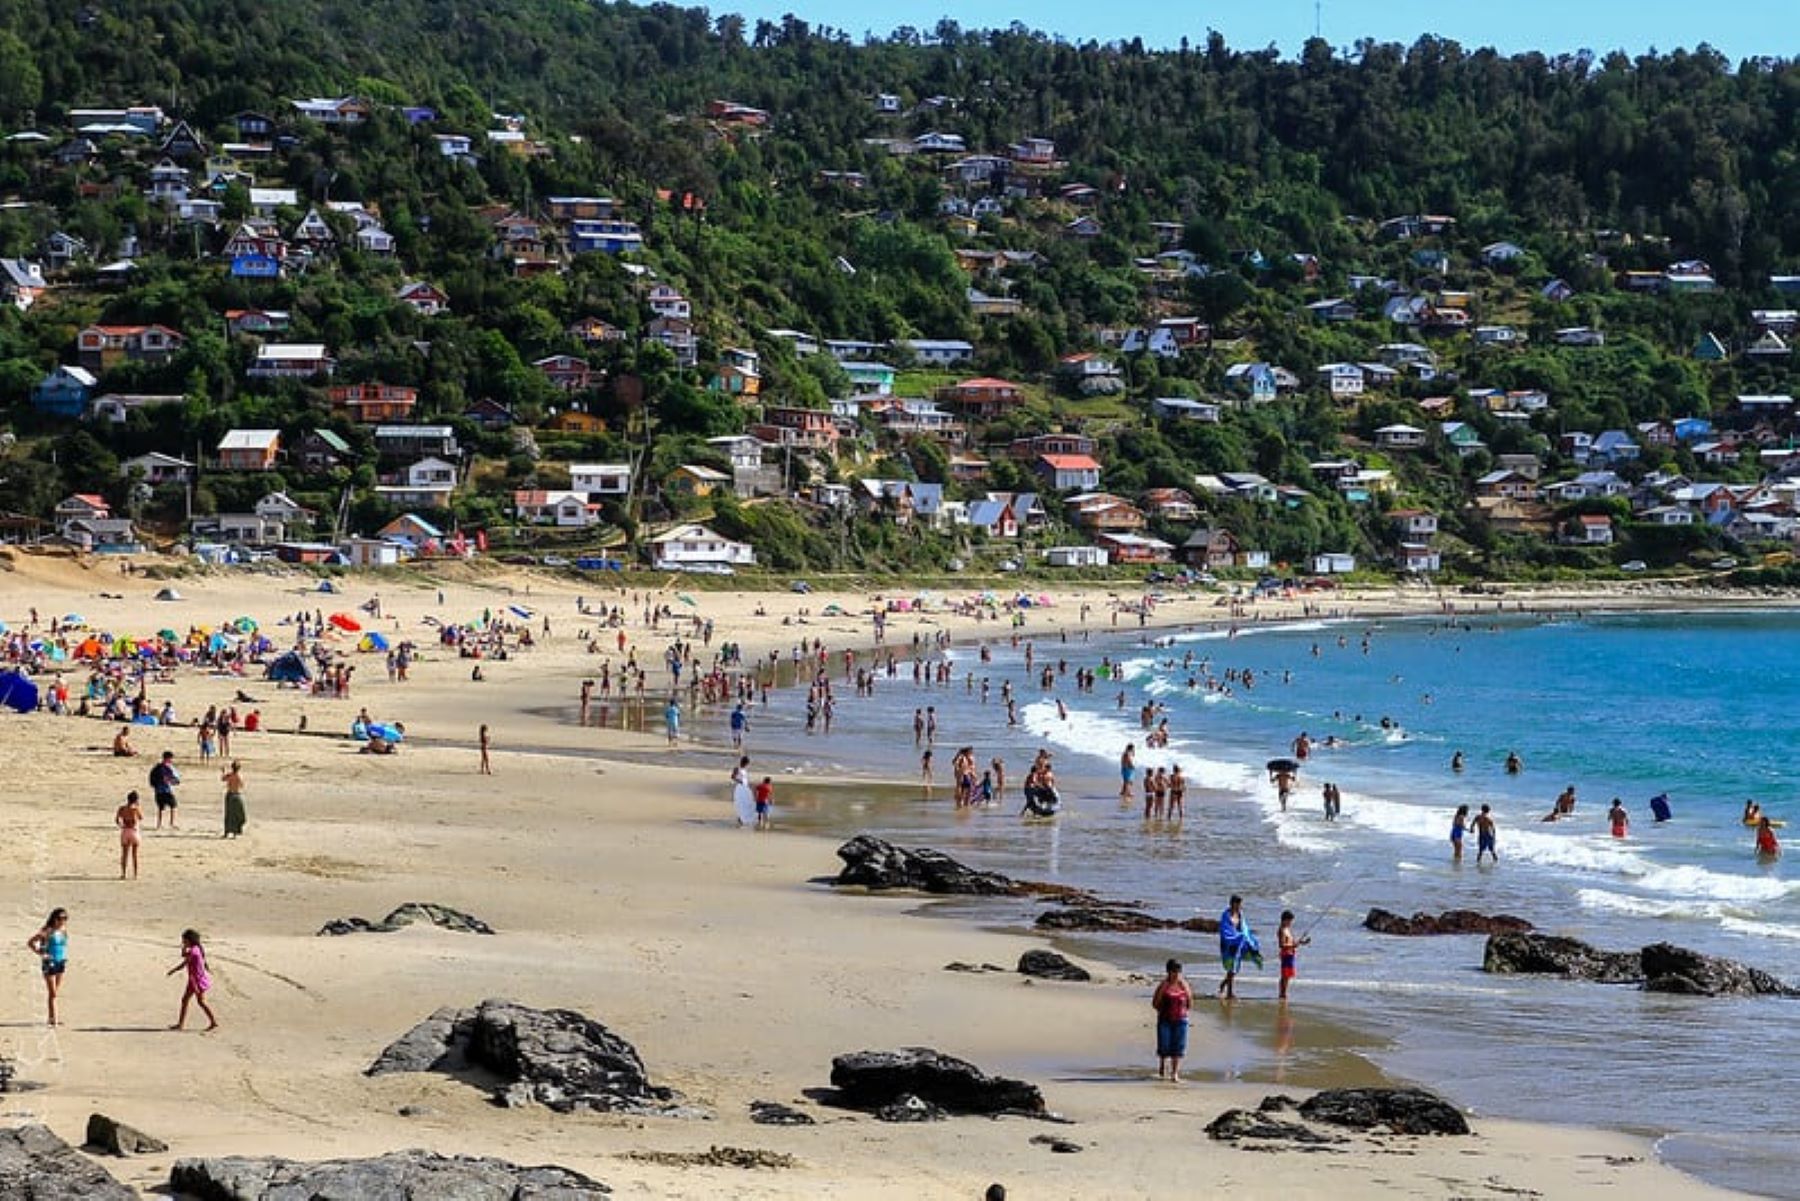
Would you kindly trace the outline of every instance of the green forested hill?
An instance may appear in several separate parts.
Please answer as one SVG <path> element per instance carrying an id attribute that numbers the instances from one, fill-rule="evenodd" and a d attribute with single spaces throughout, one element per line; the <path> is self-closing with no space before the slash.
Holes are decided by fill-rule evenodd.
<path id="1" fill-rule="evenodd" d="M 1390 542 L 1383 506 L 1428 504 L 1480 554 L 1504 551 L 1478 522 L 1456 528 L 1473 479 L 1502 453 L 1530 452 L 1562 471 L 1558 435 L 1686 416 L 1724 419 L 1736 395 L 1789 389 L 1786 357 L 1748 357 L 1753 311 L 1784 306 L 1769 277 L 1800 272 L 1800 66 L 1769 60 L 1732 65 L 1706 50 L 1655 58 L 1504 56 L 1427 38 L 1414 45 L 1307 46 L 1298 60 L 1208 43 L 1154 54 L 1136 45 L 1069 45 L 1026 31 L 905 30 L 868 45 L 794 20 L 755 23 L 662 5 L 305 0 L 0 0 L 0 131 L 46 130 L 50 142 L 0 142 L 0 258 L 36 256 L 56 229 L 83 237 L 100 263 L 137 235 L 139 274 L 108 288 L 78 263 L 44 305 L 0 315 L 0 396 L 25 439 L 0 487 L 0 505 L 41 513 L 65 487 L 117 488 L 118 457 L 208 446 L 232 425 L 335 426 L 362 451 L 367 435 L 323 414 L 316 387 L 245 379 L 252 343 L 220 333 L 224 311 L 254 307 L 292 312 L 292 337 L 327 343 L 345 381 L 379 380 L 421 389 L 421 415 L 455 420 L 478 461 L 447 519 L 497 525 L 512 486 L 556 486 L 556 461 L 638 454 L 656 479 L 680 462 L 713 461 L 700 438 L 739 431 L 755 413 L 704 386 L 725 346 L 761 351 L 763 400 L 819 407 L 848 381 L 825 357 L 798 360 L 772 327 L 847 339 L 958 338 L 976 344 L 973 371 L 1025 380 L 1030 404 L 971 431 L 973 451 L 1052 426 L 1096 433 L 1112 491 L 1190 486 L 1195 473 L 1256 469 L 1317 499 L 1282 516 L 1230 500 L 1203 514 L 1284 553 Z M 323 200 L 364 202 L 396 240 L 391 258 L 346 248 L 276 282 L 230 278 L 217 245 L 249 205 L 244 188 L 223 189 L 226 223 L 213 230 L 182 223 L 142 196 L 154 151 L 108 139 L 86 162 L 57 162 L 74 107 L 155 104 L 220 146 L 245 109 L 273 114 L 291 139 L 254 167 L 256 186 L 295 189 L 281 232 Z M 608 255 L 569 256 L 557 273 L 526 278 L 492 255 L 496 212 L 536 213 L 551 195 L 605 195 L 644 230 L 645 250 L 633 258 L 693 301 L 699 363 L 684 371 L 648 339 L 644 281 Z M 120 427 L 73 435 L 31 413 L 25 393 L 89 322 L 165 322 L 188 339 L 171 363 L 117 368 L 104 388 L 186 393 L 187 406 L 135 413 Z M 1526 350 L 1433 335 L 1436 377 L 1409 376 L 1350 406 L 1320 396 L 1314 370 L 1417 336 L 1382 316 L 1390 291 L 1428 295 L 1530 336 Z M 1312 476 L 1308 463 L 1362 450 L 1383 424 L 1431 424 L 1416 402 L 1443 395 L 1485 443 L 1473 457 L 1432 445 L 1394 468 L 1400 492 L 1360 509 Z M 1057 167 L 977 220 L 944 212 L 996 190 L 957 182 L 940 156 L 890 154 L 886 144 L 937 130 L 993 155 L 1026 136 L 1053 139 Z M 1124 396 L 1084 399 L 1054 378 L 1059 355 L 1096 348 L 1101 334 L 1182 313 L 1211 323 L 1215 348 L 1123 359 Z M 1227 364 L 1265 359 L 1301 377 L 1297 399 L 1198 429 L 1149 419 L 1149 396 L 1221 396 Z M 499 399 L 530 425 L 572 402 L 609 420 L 607 432 L 538 430 L 536 453 L 461 420 L 474 399 Z M 940 448 L 870 433 L 866 452 L 813 466 L 827 479 L 868 471 L 946 479 Z M 367 463 L 278 480 L 324 504 L 353 485 L 364 526 L 386 516 Z M 1702 259 L 1720 287 L 1703 295 L 1633 294 L 1620 279 Z M 367 126 L 336 133 L 294 118 L 291 99 L 362 96 L 376 108 Z M 850 540 L 801 531 L 786 560 L 900 555 L 888 532 Z M 1526 423 L 1501 422 L 1465 394 L 1473 386 L 1547 392 L 1555 404 Z M 599 371 L 592 395 L 564 398 L 530 364 L 558 353 L 582 353 Z M 1380 237 L 1376 222 L 1413 212 L 1454 215 L 1454 233 L 1414 243 Z M 544 156 L 517 158 L 484 142 L 497 113 L 519 114 Z M 200 490 L 199 511 L 241 507 L 270 481 L 215 476 Z M 423 318 L 394 301 L 401 279 L 429 279 L 449 296 L 450 314 Z M 705 120 L 719 98 L 768 110 L 766 129 Z M 568 326 L 597 316 L 621 328 L 623 341 L 582 348 Z M 1605 329 L 1607 346 L 1570 353 L 1548 336 L 1569 325 Z M 1019 467 L 999 462 L 951 493 L 1025 485 Z M 1630 470 L 1701 468 L 1685 446 L 1651 451 Z M 481 161 L 469 166 L 440 155 L 433 134 L 469 134 Z M 1019 303 L 1017 315 L 984 318 L 966 296 L 972 285 Z M 685 510 L 652 487 L 620 524 Z M 1311 321 L 1305 303 L 1354 295 L 1352 320 Z M 1150 270 L 1171 229 L 1196 270 Z M 650 422 L 629 418 L 616 378 L 640 380 Z M 1030 252 L 998 272 L 971 267 L 970 252 Z M 1754 455 L 1710 464 L 1721 479 L 1754 480 Z M 1480 247 L 1506 239 L 1524 252 L 1504 266 L 1480 260 Z M 1697 339 L 1719 336 L 1725 361 L 1696 363 Z M 400 106 L 430 106 L 437 120 L 409 125 Z M 1554 277 L 1573 286 L 1568 301 L 1540 294 Z"/>

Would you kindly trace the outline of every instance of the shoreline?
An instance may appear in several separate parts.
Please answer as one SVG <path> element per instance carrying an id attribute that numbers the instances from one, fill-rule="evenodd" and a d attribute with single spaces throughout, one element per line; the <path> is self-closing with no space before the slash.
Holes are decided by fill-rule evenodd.
<path id="1" fill-rule="evenodd" d="M 1272 1089 L 1224 1080 L 1175 1088 L 1150 1081 L 1148 987 L 1114 973 L 1097 987 L 943 972 L 950 959 L 1008 963 L 1046 938 L 957 921 L 910 922 L 923 897 L 839 899 L 810 881 L 835 864 L 833 840 L 792 832 L 770 840 L 732 829 L 719 783 L 729 752 L 665 751 L 660 735 L 567 726 L 529 711 L 573 691 L 594 660 L 562 629 L 540 651 L 490 666 L 487 684 L 469 684 L 467 664 L 431 646 L 407 686 L 370 678 L 345 703 L 281 693 L 263 705 L 270 733 L 245 737 L 251 828 L 243 841 L 220 842 L 207 773 L 191 766 L 191 730 L 142 730 L 146 751 L 167 737 L 190 771 L 180 836 L 147 836 L 143 881 L 112 880 L 111 794 L 140 784 L 138 767 L 77 749 L 94 727 L 47 717 L 16 718 L 20 760 L 11 817 L 32 835 L 0 850 L 0 892 L 18 924 L 39 921 L 46 903 L 69 904 L 77 919 L 67 1028 L 54 1059 L 34 1059 L 18 1101 L 77 1142 L 86 1112 L 103 1111 L 170 1141 L 172 1154 L 107 1165 L 138 1188 L 164 1182 L 173 1155 L 280 1153 L 308 1159 L 416 1146 L 571 1166 L 643 1196 L 975 1196 L 993 1179 L 1030 1196 L 1117 1197 L 1230 1187 L 1247 1195 L 1441 1197 L 1446 1181 L 1493 1178 L 1554 1196 L 1606 1183 L 1654 1197 L 1724 1196 L 1653 1160 L 1643 1139 L 1583 1129 L 1480 1120 L 1478 1141 L 1402 1142 L 1402 1155 L 1363 1145 L 1329 1156 L 1253 1156 L 1204 1141 L 1199 1125 Z M 539 1111 L 495 1111 L 467 1085 L 435 1076 L 361 1077 L 376 1050 L 437 1007 L 504 995 L 589 1013 L 637 1044 L 653 1076 L 714 1111 L 713 1122 L 560 1117 Z M 967 1120 L 900 1128 L 818 1112 L 825 1124 L 791 1131 L 750 1125 L 743 1111 L 750 1098 L 793 1099 L 825 1082 L 832 1053 L 925 1044 L 1040 1083 L 1086 1154 L 1051 1157 L 1019 1123 Z M 220 983 L 221 1033 L 203 1038 L 159 1032 L 171 999 L 152 980 L 172 932 L 191 922 L 206 929 Z M 377 917 L 405 899 L 449 903 L 492 922 L 501 934 L 489 940 L 427 929 L 319 940 L 311 931 L 344 913 Z M 288 733 L 301 711 L 318 735 L 362 706 L 399 715 L 418 739 L 396 758 L 359 757 L 343 741 Z M 721 1143 L 790 1151 L 801 1165 L 773 1172 L 661 1165 L 622 1157 L 639 1150 L 686 1152 Z M 195 592 L 177 621 L 296 607 L 290 595 L 182 581 Z M 825 629 L 740 618 L 708 593 L 702 608 L 751 655 Z M 35 1047 L 39 986 L 15 974 L 7 996 L 15 1048 Z M 22 572 L 0 578 L 7 613 L 49 594 L 90 611 L 99 604 Z M 165 691 L 190 715 L 233 683 L 185 676 Z M 478 720 L 496 724 L 496 777 L 474 774 L 470 737 Z M 433 605 L 424 584 L 383 597 L 410 622 Z M 576 588 L 545 593 L 536 579 L 532 600 L 565 627 Z M 91 617 L 135 629 L 146 610 L 128 598 Z M 632 641 L 653 651 L 669 639 L 632 623 Z M 817 596 L 766 600 L 773 612 Z M 453 608 L 470 590 L 450 584 Z"/>

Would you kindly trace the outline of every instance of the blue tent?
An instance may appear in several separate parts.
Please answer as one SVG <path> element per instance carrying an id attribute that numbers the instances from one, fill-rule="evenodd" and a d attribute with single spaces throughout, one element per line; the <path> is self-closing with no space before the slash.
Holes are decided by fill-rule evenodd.
<path id="1" fill-rule="evenodd" d="M 0 673 L 0 704 L 21 713 L 31 713 L 37 708 L 39 696 L 38 686 L 18 672 Z"/>
<path id="2" fill-rule="evenodd" d="M 385 651 L 389 649 L 390 644 L 385 636 L 377 632 L 370 632 L 365 634 L 361 642 L 362 649 L 374 651 Z"/>
<path id="3" fill-rule="evenodd" d="M 329 578 L 319 581 L 316 591 L 321 593 L 334 594 L 340 591 Z"/>
<path id="4" fill-rule="evenodd" d="M 401 743 L 404 739 L 404 733 L 394 726 L 386 723 L 372 723 L 368 728 L 370 735 L 374 737 L 379 737 L 390 743 Z"/>
<path id="5" fill-rule="evenodd" d="M 303 659 L 297 654 L 290 651 L 272 661 L 265 670 L 265 678 L 282 683 L 307 683 L 312 679 L 312 675 Z"/>

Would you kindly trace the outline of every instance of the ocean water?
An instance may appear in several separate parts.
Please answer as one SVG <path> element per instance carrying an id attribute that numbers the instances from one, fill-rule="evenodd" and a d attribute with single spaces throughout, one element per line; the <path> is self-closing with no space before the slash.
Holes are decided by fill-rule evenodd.
<path id="1" fill-rule="evenodd" d="M 1271 944 L 1278 910 L 1291 907 L 1314 943 L 1303 951 L 1292 1021 L 1330 1017 L 1366 1032 L 1365 1052 L 1380 1068 L 1436 1086 L 1481 1113 L 1632 1129 L 1661 1139 L 1665 1157 L 1709 1179 L 1771 1196 L 1800 1198 L 1800 1152 L 1784 1150 L 1782 1027 L 1795 1001 L 1658 998 L 1628 988 L 1483 975 L 1481 938 L 1389 939 L 1359 928 L 1369 906 L 1407 912 L 1458 907 L 1517 914 L 1544 929 L 1619 950 L 1665 940 L 1732 957 L 1800 983 L 1800 862 L 1759 863 L 1739 816 L 1748 797 L 1800 828 L 1793 735 L 1800 718 L 1800 612 L 1691 612 L 1534 619 L 1515 615 L 1188 629 L 1143 646 L 1135 635 L 1095 629 L 1089 640 L 1037 636 L 1034 672 L 1011 640 L 947 650 L 956 670 L 951 685 L 914 684 L 908 650 L 873 698 L 856 698 L 842 681 L 832 734 L 806 734 L 791 693 L 755 716 L 752 750 L 797 769 L 918 779 L 911 712 L 930 704 L 938 715 L 936 800 L 911 796 L 823 816 L 829 824 L 936 846 L 983 866 L 1138 900 L 1171 917 L 1217 913 L 1229 892 L 1243 893 L 1253 924 Z M 1117 757 L 1127 742 L 1137 742 L 1140 770 L 1179 762 L 1192 781 L 1185 823 L 1148 823 L 1118 800 Z M 1009 763 L 1010 804 L 958 815 L 947 802 L 948 759 L 963 744 Z M 1093 951 L 1146 970 L 1179 953 L 1202 980 L 1215 957 L 1208 939 L 1181 934 L 1094 942 Z M 1054 750 L 1066 805 L 1056 822 L 1018 821 L 1017 780 L 1037 746 Z M 1451 863 L 1447 830 L 1456 805 L 1486 803 L 1499 818 L 1500 864 Z M 1314 751 L 1285 814 L 1262 766 L 1302 732 L 1339 745 Z M 1167 749 L 1145 751 L 1140 706 L 1160 703 L 1172 737 Z M 1628 838 L 1611 837 L 1604 812 L 1617 795 L 1633 818 Z M 1342 788 L 1343 817 L 1327 824 L 1318 797 L 1325 780 Z M 1573 818 L 1539 821 L 1565 786 L 1578 790 Z M 1014 687 L 1020 724 L 1009 726 L 999 697 L 1002 680 Z M 1653 824 L 1646 801 L 1669 794 L 1675 820 Z M 1255 685 L 1208 690 L 1229 669 L 1252 672 Z M 1073 671 L 1106 666 L 1092 693 L 1075 691 Z M 1245 981 L 1248 996 L 1273 993 L 1272 972 Z M 1068 668 L 1046 692 L 1036 674 L 1060 661 Z M 1525 762 L 1519 776 L 1502 770 L 1509 751 Z"/>

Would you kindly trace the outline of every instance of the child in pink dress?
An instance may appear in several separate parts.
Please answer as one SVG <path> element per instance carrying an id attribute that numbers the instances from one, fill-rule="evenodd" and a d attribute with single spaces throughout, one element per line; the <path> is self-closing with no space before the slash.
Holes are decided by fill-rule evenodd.
<path id="1" fill-rule="evenodd" d="M 172 975 L 185 970 L 187 977 L 185 990 L 182 998 L 177 1022 L 172 1028 L 179 1031 L 184 1028 L 190 1002 L 195 1002 L 208 1019 L 208 1031 L 216 1029 L 218 1024 L 215 1014 L 207 1003 L 206 996 L 212 985 L 200 936 L 196 930 L 189 928 L 182 933 L 181 960 L 165 974 Z"/>

